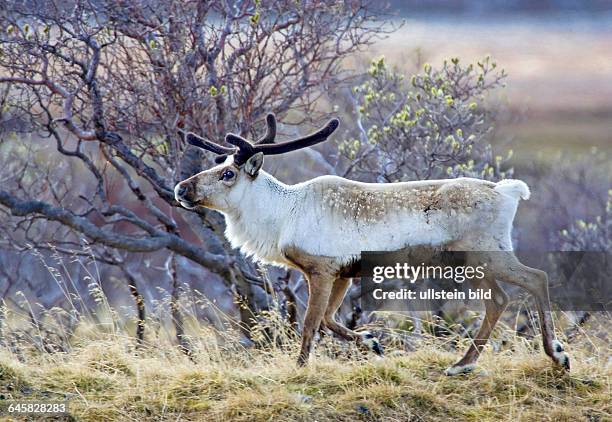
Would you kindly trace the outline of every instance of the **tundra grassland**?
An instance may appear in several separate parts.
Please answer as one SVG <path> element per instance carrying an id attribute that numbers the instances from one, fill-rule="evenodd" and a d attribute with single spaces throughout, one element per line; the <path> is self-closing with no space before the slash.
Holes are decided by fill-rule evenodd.
<path id="1" fill-rule="evenodd" d="M 66 420 L 93 421 L 149 421 L 163 420 L 186 421 L 219 420 L 245 421 L 346 420 L 414 420 L 441 421 L 445 420 L 604 421 L 612 417 L 609 314 L 595 317 L 564 340 L 572 359 L 572 372 L 568 374 L 553 368 L 539 346 L 539 335 L 533 338 L 521 337 L 507 325 L 498 327 L 493 340 L 481 357 L 477 371 L 469 375 L 446 377 L 442 371 L 457 359 L 470 340 L 457 335 L 435 337 L 424 334 L 406 344 L 392 339 L 401 337 L 401 330 L 386 330 L 387 355 L 380 358 L 328 337 L 322 337 L 307 368 L 296 368 L 298 343 L 279 322 L 265 331 L 273 334 L 275 346 L 244 348 L 233 330 L 219 332 L 206 327 L 191 326 L 193 356 L 187 357 L 162 334 L 149 336 L 139 349 L 127 331 L 111 331 L 84 322 L 75 333 L 67 351 L 52 353 L 37 351 L 25 337 L 0 351 L 0 393 L 4 399 L 69 401 L 70 416 Z M 563 316 L 555 322 L 562 324 Z"/>

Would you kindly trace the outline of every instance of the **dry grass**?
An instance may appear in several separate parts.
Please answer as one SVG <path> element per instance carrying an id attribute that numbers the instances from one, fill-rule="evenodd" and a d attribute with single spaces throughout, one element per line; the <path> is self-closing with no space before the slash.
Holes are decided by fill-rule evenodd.
<path id="1" fill-rule="evenodd" d="M 603 421 L 612 418 L 610 347 L 606 339 L 588 337 L 589 327 L 574 338 L 568 349 L 573 358 L 571 375 L 556 371 L 537 346 L 537 342 L 512 336 L 500 351 L 486 350 L 481 359 L 479 369 L 473 374 L 449 378 L 443 375 L 443 370 L 460 356 L 460 350 L 449 351 L 449 339 L 422 337 L 414 353 L 390 349 L 384 359 L 362 354 L 357 350 L 329 338 L 321 342 L 308 367 L 296 369 L 297 344 L 293 342 L 285 348 L 261 349 L 246 349 L 227 336 L 220 343 L 218 334 L 206 329 L 197 339 L 195 359 L 190 360 L 168 344 L 151 344 L 136 356 L 131 339 L 113 335 L 90 335 L 69 353 L 43 354 L 25 350 L 18 358 L 5 349 L 0 353 L 0 385 L 5 398 L 69 400 L 70 410 L 75 419 L 84 421 L 115 420 L 230 420 L 234 421 L 355 420 L 575 420 Z"/>

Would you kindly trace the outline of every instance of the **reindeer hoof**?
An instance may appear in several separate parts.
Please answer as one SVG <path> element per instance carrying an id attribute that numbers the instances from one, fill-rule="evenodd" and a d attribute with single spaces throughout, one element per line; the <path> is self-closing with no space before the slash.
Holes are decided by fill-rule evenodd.
<path id="1" fill-rule="evenodd" d="M 476 365 L 472 363 L 473 364 L 459 365 L 454 365 L 448 368 L 444 371 L 445 375 L 450 376 L 451 376 L 470 373 L 475 369 Z"/>
<path id="2" fill-rule="evenodd" d="M 564 369 L 564 370 L 569 371 L 570 369 L 570 360 L 569 355 L 565 352 L 562 343 L 557 340 L 552 341 L 553 355 L 553 359 L 557 365 Z"/>
<path id="3" fill-rule="evenodd" d="M 307 366 L 309 360 L 307 356 L 300 355 L 297 360 L 296 363 L 297 367 L 303 367 Z"/>
<path id="4" fill-rule="evenodd" d="M 384 356 L 384 350 L 378 339 L 375 336 L 368 332 L 364 332 L 362 335 L 362 343 L 364 344 L 371 350 L 375 353 L 380 356 Z"/>
<path id="5" fill-rule="evenodd" d="M 379 339 L 374 339 L 373 343 L 371 347 L 371 348 L 373 352 L 380 356 L 384 356 L 384 349 L 383 347 L 378 340 Z"/>

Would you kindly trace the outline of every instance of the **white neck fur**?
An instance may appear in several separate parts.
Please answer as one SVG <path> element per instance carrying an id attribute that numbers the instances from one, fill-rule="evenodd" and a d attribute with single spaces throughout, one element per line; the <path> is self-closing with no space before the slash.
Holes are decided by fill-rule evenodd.
<path id="1" fill-rule="evenodd" d="M 225 234 L 233 247 L 238 248 L 247 256 L 251 256 L 258 260 L 273 262 L 278 262 L 283 260 L 279 246 L 280 236 L 284 225 L 293 220 L 289 215 L 296 210 L 300 196 L 300 190 L 283 183 L 261 169 L 248 188 L 249 193 L 242 196 L 240 206 L 223 212 L 225 216 L 227 228 Z"/>

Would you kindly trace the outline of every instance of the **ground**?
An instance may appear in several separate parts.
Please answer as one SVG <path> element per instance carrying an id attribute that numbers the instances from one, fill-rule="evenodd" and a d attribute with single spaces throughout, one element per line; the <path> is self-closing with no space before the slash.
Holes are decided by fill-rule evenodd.
<path id="1" fill-rule="evenodd" d="M 17 354 L 4 350 L 0 356 L 0 384 L 4 398 L 62 400 L 67 396 L 73 420 L 85 421 L 116 420 L 152 421 L 157 420 L 191 421 L 214 420 L 234 421 L 357 420 L 422 420 L 431 421 L 454 420 L 498 420 L 603 421 L 612 419 L 610 349 L 607 340 L 588 336 L 586 329 L 577 333 L 566 347 L 572 358 L 571 375 L 557 370 L 539 348 L 537 338 L 529 339 L 504 333 L 503 342 L 494 342 L 496 351 L 489 347 L 482 356 L 478 368 L 473 374 L 447 377 L 442 372 L 459 357 L 469 340 L 462 340 L 454 347 L 452 338 L 421 337 L 414 345 L 415 350 L 407 351 L 388 346 L 386 356 L 382 358 L 360 352 L 328 337 L 321 341 L 307 368 L 297 368 L 294 363 L 297 352 L 297 341 L 290 341 L 286 347 L 244 349 L 238 342 L 209 335 L 198 339 L 192 361 L 172 347 L 149 344 L 136 355 L 133 340 L 115 335 L 84 338 L 67 353 L 41 354 L 26 350 Z"/>

